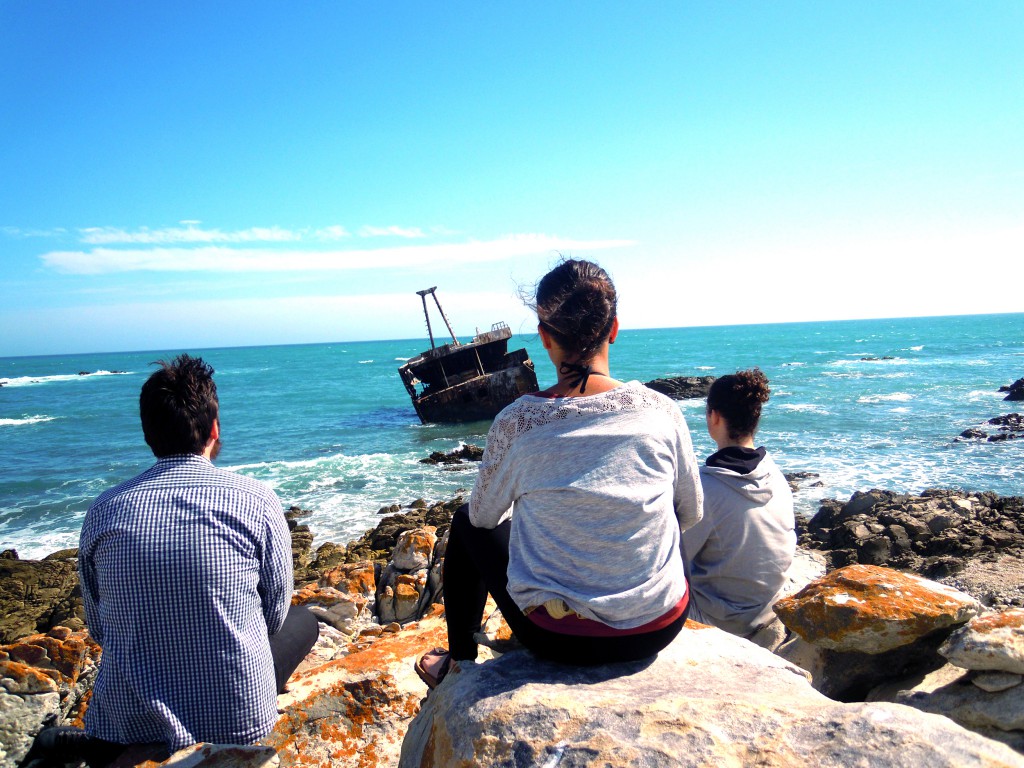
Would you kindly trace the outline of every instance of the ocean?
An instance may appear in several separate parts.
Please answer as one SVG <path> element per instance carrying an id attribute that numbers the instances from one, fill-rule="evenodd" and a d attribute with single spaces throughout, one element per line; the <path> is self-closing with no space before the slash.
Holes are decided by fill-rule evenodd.
<path id="1" fill-rule="evenodd" d="M 86 507 L 99 493 L 148 467 L 154 460 L 143 439 L 137 411 L 139 390 L 155 361 L 184 351 L 200 355 L 215 367 L 221 408 L 223 448 L 217 464 L 270 483 L 285 504 L 312 510 L 305 519 L 319 542 L 352 540 L 377 523 L 381 506 L 447 499 L 474 485 L 476 465 L 446 468 L 418 463 L 433 451 L 449 451 L 464 443 L 484 444 L 489 424 L 420 425 L 399 377 L 397 366 L 430 345 L 425 339 L 370 342 L 0 358 L 0 549 L 16 548 L 21 558 L 36 558 L 76 544 Z M 622 331 L 612 351 L 612 374 L 623 380 L 689 375 L 719 375 L 758 365 L 769 376 L 772 391 L 757 437 L 785 472 L 817 473 L 796 495 L 797 514 L 812 516 L 823 497 L 846 499 L 855 491 L 876 488 L 914 493 L 933 486 L 1024 496 L 1024 439 L 999 442 L 955 441 L 960 432 L 994 417 L 1023 409 L 996 390 L 1024 376 L 1024 314 L 994 315 Z M 714 450 L 703 424 L 704 400 L 680 401 L 700 459 Z M 554 371 L 536 336 L 513 337 L 510 348 L 526 347 L 536 364 L 542 388 L 554 382 Z"/>

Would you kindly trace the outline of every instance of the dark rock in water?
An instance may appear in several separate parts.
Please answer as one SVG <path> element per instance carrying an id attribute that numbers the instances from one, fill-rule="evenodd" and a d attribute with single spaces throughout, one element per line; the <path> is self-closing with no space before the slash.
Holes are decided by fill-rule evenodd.
<path id="1" fill-rule="evenodd" d="M 796 492 L 804 481 L 815 479 L 819 477 L 819 473 L 809 472 L 786 472 L 784 476 L 793 492 Z M 822 486 L 822 482 L 818 481 L 813 483 L 810 483 L 808 487 L 818 487 Z"/>
<path id="2" fill-rule="evenodd" d="M 875 357 L 877 356 L 868 356 L 860 358 L 860 361 L 875 361 L 892 360 L 896 357 L 887 355 L 888 356 Z"/>
<path id="3" fill-rule="evenodd" d="M 7 549 L 0 552 L 0 560 L 18 560 L 19 556 L 16 549 Z"/>
<path id="4" fill-rule="evenodd" d="M 692 377 L 688 376 L 661 378 L 646 382 L 645 386 L 677 400 L 701 398 L 706 397 L 715 377 L 709 376 Z"/>
<path id="5" fill-rule="evenodd" d="M 481 461 L 483 456 L 483 448 L 472 444 L 466 444 L 447 453 L 438 451 L 432 452 L 428 458 L 421 459 L 419 463 L 430 464 L 441 464 L 446 465 L 461 464 L 467 461 Z"/>
<path id="6" fill-rule="evenodd" d="M 77 560 L 78 554 L 78 548 L 76 547 L 57 551 L 49 554 L 42 559 L 47 560 L 60 560 L 73 559 Z"/>
<path id="7" fill-rule="evenodd" d="M 992 418 L 985 422 L 982 426 L 993 426 L 998 428 L 998 433 L 991 434 L 979 428 L 971 428 L 963 431 L 955 441 L 968 440 L 986 440 L 990 442 L 996 442 L 1020 438 L 1024 438 L 1024 416 L 1017 413 L 1012 413 Z"/>
<path id="8" fill-rule="evenodd" d="M 304 583 L 309 577 L 309 569 L 312 559 L 311 553 L 314 536 L 307 525 L 295 525 L 291 529 L 292 553 L 294 577 L 295 586 Z M 289 523 L 294 524 L 294 519 Z"/>
<path id="9" fill-rule="evenodd" d="M 1020 378 L 1010 385 L 1000 387 L 998 391 L 1008 393 L 1004 400 L 1005 401 L 1024 401 L 1024 378 Z"/>

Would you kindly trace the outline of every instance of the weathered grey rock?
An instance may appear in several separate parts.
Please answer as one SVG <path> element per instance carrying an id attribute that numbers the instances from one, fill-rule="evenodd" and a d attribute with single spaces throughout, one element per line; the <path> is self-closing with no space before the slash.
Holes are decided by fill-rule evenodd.
<path id="1" fill-rule="evenodd" d="M 982 672 L 975 675 L 970 679 L 974 685 L 982 690 L 993 693 L 1007 690 L 1020 684 L 1024 679 L 1021 675 L 1004 672 Z"/>
<path id="2" fill-rule="evenodd" d="M 6 768 L 12 768 L 17 765 L 29 750 L 34 739 L 45 722 L 53 720 L 60 716 L 60 694 L 56 691 L 25 694 L 9 693 L 5 688 L 0 688 L 0 764 Z"/>
<path id="3" fill-rule="evenodd" d="M 1005 746 L 971 733 L 947 720 L 893 704 L 840 704 L 812 690 L 801 670 L 741 639 L 715 629 L 687 630 L 654 660 L 589 668 L 574 668 L 540 661 L 525 651 L 512 652 L 485 664 L 460 664 L 428 698 L 408 729 L 399 764 L 402 768 L 459 765 L 520 766 L 644 765 L 649 766 L 857 766 L 1024 766 L 1024 758 Z"/>
<path id="4" fill-rule="evenodd" d="M 951 663 L 966 669 L 1003 671 L 1018 674 L 1024 674 L 1024 609 L 1011 609 L 1005 611 L 987 613 L 976 617 L 951 635 L 940 651 Z"/>
<path id="5" fill-rule="evenodd" d="M 775 612 L 787 627 L 812 644 L 833 650 L 877 654 L 911 643 L 938 630 L 962 624 L 979 612 L 981 607 L 977 600 L 948 586 L 886 568 L 867 565 L 852 565 L 837 570 L 814 582 L 797 594 L 778 601 L 774 607 Z"/>
<path id="6" fill-rule="evenodd" d="M 880 686 L 870 693 L 869 700 L 874 702 L 886 701 L 904 704 L 928 712 L 945 716 L 967 728 L 994 728 L 1003 731 L 1024 731 L 1024 689 L 1019 686 L 999 692 L 987 692 L 972 684 L 969 674 L 952 665 L 947 665 L 927 675 L 912 677 Z"/>
<path id="7" fill-rule="evenodd" d="M 403 532 L 398 537 L 392 556 L 392 561 L 395 567 L 401 571 L 410 572 L 430 567 L 432 561 L 434 549 L 437 542 L 437 537 L 433 528 L 426 527 Z"/>
<path id="8" fill-rule="evenodd" d="M 862 701 L 871 689 L 892 679 L 918 673 L 923 674 L 942 666 L 947 662 L 938 653 L 938 647 L 945 637 L 945 633 L 939 633 L 881 653 L 864 653 L 852 651 L 838 651 L 811 644 L 795 634 L 775 650 L 776 654 L 807 671 L 816 690 L 838 701 Z"/>

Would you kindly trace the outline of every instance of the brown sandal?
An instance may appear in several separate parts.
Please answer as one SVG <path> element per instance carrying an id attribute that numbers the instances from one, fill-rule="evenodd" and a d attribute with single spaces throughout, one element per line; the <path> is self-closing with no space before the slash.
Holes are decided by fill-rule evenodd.
<path id="1" fill-rule="evenodd" d="M 416 662 L 414 666 L 416 673 L 429 689 L 433 690 L 441 683 L 451 669 L 452 663 L 450 653 L 444 649 L 439 647 L 422 655 Z"/>

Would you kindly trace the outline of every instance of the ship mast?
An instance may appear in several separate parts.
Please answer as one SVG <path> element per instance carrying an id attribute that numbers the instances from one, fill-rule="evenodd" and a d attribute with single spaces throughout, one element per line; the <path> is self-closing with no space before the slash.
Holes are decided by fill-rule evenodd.
<path id="1" fill-rule="evenodd" d="M 433 297 L 439 312 L 452 338 L 454 345 L 459 346 L 460 344 L 456 337 L 435 293 L 436 286 L 430 288 L 417 291 L 417 294 L 421 296 L 422 304 L 427 326 L 428 334 L 430 338 L 432 349 L 436 347 L 432 331 L 427 305 L 426 297 L 428 294 Z"/>

